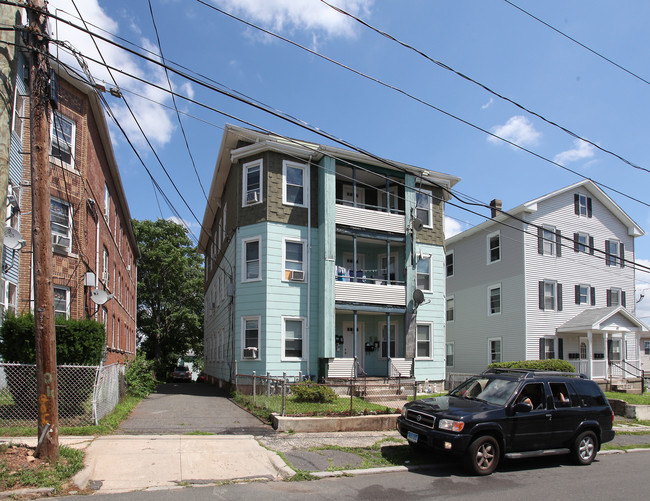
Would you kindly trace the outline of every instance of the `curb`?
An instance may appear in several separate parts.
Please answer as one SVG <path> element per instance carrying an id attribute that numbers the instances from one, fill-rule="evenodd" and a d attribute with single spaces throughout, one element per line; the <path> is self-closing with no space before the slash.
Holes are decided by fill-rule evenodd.
<path id="1" fill-rule="evenodd" d="M 273 466 L 276 470 L 278 474 L 282 479 L 286 479 L 292 477 L 297 473 L 293 469 L 286 464 L 278 454 L 274 452 L 270 458 Z"/>
<path id="2" fill-rule="evenodd" d="M 81 490 L 85 490 L 89 483 L 91 475 L 95 468 L 96 459 L 94 459 L 73 477 L 72 481 L 77 488 Z"/>
<path id="3" fill-rule="evenodd" d="M 355 469 L 331 471 L 310 472 L 309 474 L 319 478 L 325 478 L 347 476 L 365 475 L 379 473 L 406 472 L 430 469 L 434 467 L 434 465 L 414 465 L 412 466 L 404 466 L 384 467 L 361 469 Z"/>

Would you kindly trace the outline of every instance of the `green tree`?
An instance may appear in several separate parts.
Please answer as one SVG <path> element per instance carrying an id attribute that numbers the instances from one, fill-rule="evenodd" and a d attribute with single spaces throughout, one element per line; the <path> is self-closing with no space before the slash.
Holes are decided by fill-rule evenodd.
<path id="1" fill-rule="evenodd" d="M 173 368 L 179 358 L 191 352 L 200 357 L 203 352 L 203 260 L 197 249 L 192 243 L 183 227 L 171 221 L 159 219 L 157 221 L 143 220 L 134 220 L 133 225 L 141 256 L 138 265 L 138 324 L 141 346 L 147 358 L 154 361 L 154 371 L 158 379 L 166 378 Z"/>

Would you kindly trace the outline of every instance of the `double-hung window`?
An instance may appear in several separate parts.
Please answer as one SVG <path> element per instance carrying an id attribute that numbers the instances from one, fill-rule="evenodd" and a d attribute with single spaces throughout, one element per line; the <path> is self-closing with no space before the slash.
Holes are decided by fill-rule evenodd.
<path id="1" fill-rule="evenodd" d="M 294 281 L 305 281 L 305 250 L 306 246 L 304 242 L 300 240 L 284 239 L 284 279 Z"/>
<path id="2" fill-rule="evenodd" d="M 72 209 L 70 205 L 58 199 L 51 198 L 51 228 L 53 249 L 61 251 L 69 252 L 71 248 L 72 230 Z"/>
<path id="3" fill-rule="evenodd" d="M 431 257 L 424 257 L 418 260 L 417 267 L 417 288 L 426 291 L 431 291 Z"/>
<path id="4" fill-rule="evenodd" d="M 446 254 L 446 276 L 451 278 L 454 274 L 454 253 L 455 252 L 451 251 Z"/>
<path id="5" fill-rule="evenodd" d="M 494 263 L 500 261 L 501 259 L 500 231 L 487 235 L 487 260 L 488 264 Z"/>
<path id="6" fill-rule="evenodd" d="M 608 307 L 611 306 L 622 306 L 626 307 L 625 291 L 619 288 L 611 288 L 607 290 L 606 303 Z"/>
<path id="7" fill-rule="evenodd" d="M 574 210 L 575 214 L 584 217 L 592 218 L 592 198 L 583 194 L 579 194 L 575 193 L 574 196 Z"/>
<path id="8" fill-rule="evenodd" d="M 254 238 L 243 240 L 242 257 L 242 282 L 261 280 L 261 237 L 256 237 Z"/>
<path id="9" fill-rule="evenodd" d="M 59 113 L 55 112 L 52 117 L 51 132 L 51 144 L 50 155 L 56 161 L 69 166 L 74 167 L 74 161 L 75 135 L 76 126 L 75 122 Z"/>
<path id="10" fill-rule="evenodd" d="M 105 185 L 104 202 L 104 206 L 103 211 L 104 215 L 107 225 L 110 225 L 110 191 L 107 183 Z"/>
<path id="11" fill-rule="evenodd" d="M 501 338 L 492 338 L 488 340 L 488 359 L 489 363 L 498 363 L 502 361 L 502 342 Z"/>
<path id="12" fill-rule="evenodd" d="M 259 359 L 260 339 L 260 319 L 259 315 L 254 317 L 242 317 L 242 352 L 242 358 L 247 359 Z"/>
<path id="13" fill-rule="evenodd" d="M 302 360 L 305 345 L 304 340 L 304 318 L 290 318 L 286 317 L 283 322 L 283 351 L 282 358 L 285 360 L 289 359 Z"/>
<path id="14" fill-rule="evenodd" d="M 388 329 L 387 324 L 383 324 L 381 328 L 381 358 L 387 358 L 388 350 L 388 333 Z M 390 356 L 391 358 L 395 357 L 396 339 L 398 333 L 397 330 L 397 324 L 391 322 L 390 327 Z"/>
<path id="15" fill-rule="evenodd" d="M 416 339 L 416 358 L 430 359 L 433 358 L 432 349 L 432 328 L 431 324 L 417 324 Z"/>
<path id="16" fill-rule="evenodd" d="M 646 341 L 648 340 L 644 341 L 644 354 L 646 355 L 650 355 L 650 341 Z"/>
<path id="17" fill-rule="evenodd" d="M 594 254 L 593 241 L 593 237 L 592 237 L 586 233 L 580 232 L 574 234 L 574 252 L 580 252 L 585 253 Z"/>
<path id="18" fill-rule="evenodd" d="M 538 228 L 538 253 L 544 255 L 555 255 L 559 257 L 561 256 L 561 232 L 552 226 L 544 225 L 539 227 Z"/>
<path id="19" fill-rule="evenodd" d="M 14 105 L 14 109 L 12 125 L 12 130 L 17 136 L 22 143 L 23 135 L 24 111 L 24 98 L 19 92 L 17 88 L 15 92 Z"/>
<path id="20" fill-rule="evenodd" d="M 305 165 L 287 161 L 283 161 L 283 204 L 305 207 L 308 199 L 308 183 L 309 177 L 306 163 Z"/>
<path id="21" fill-rule="evenodd" d="M 421 220 L 425 227 L 433 227 L 432 214 L 432 192 L 424 190 L 418 190 L 416 193 L 416 217 Z"/>
<path id="22" fill-rule="evenodd" d="M 539 338 L 539 359 L 541 360 L 556 359 L 555 350 L 555 338 Z"/>
<path id="23" fill-rule="evenodd" d="M 262 160 L 256 160 L 256 161 L 244 164 L 243 167 L 243 180 L 242 184 L 243 188 L 242 197 L 242 206 L 252 205 L 262 202 L 262 175 L 263 165 Z"/>
<path id="24" fill-rule="evenodd" d="M 575 304 L 588 304 L 595 305 L 595 288 L 587 284 L 579 284 L 575 286 Z"/>
<path id="25" fill-rule="evenodd" d="M 501 284 L 497 284 L 488 287 L 488 315 L 497 315 L 501 313 Z"/>
<path id="26" fill-rule="evenodd" d="M 69 318 L 70 312 L 70 289 L 66 287 L 58 286 L 55 285 L 53 288 L 54 298 L 54 307 L 55 317 L 60 317 Z"/>
<path id="27" fill-rule="evenodd" d="M 561 312 L 563 308 L 562 297 L 562 286 L 561 284 L 551 280 L 539 281 L 539 309 L 552 311 L 556 310 Z"/>
<path id="28" fill-rule="evenodd" d="M 447 342 L 446 345 L 446 355 L 445 359 L 446 367 L 453 367 L 454 365 L 454 342 Z"/>
<path id="29" fill-rule="evenodd" d="M 446 321 L 448 322 L 452 322 L 454 321 L 455 311 L 455 303 L 454 296 L 449 296 L 446 300 Z"/>
<path id="30" fill-rule="evenodd" d="M 624 267 L 624 244 L 616 240 L 606 240 L 605 245 L 605 257 L 607 266 L 617 266 Z"/>

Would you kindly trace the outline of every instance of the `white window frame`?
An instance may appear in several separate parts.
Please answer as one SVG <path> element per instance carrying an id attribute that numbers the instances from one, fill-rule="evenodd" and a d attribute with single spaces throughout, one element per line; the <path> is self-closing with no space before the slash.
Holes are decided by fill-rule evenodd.
<path id="1" fill-rule="evenodd" d="M 650 355 L 650 341 L 646 340 L 644 340 L 644 354 L 646 355 Z"/>
<path id="2" fill-rule="evenodd" d="M 253 237 L 242 239 L 241 262 L 242 269 L 241 282 L 254 282 L 262 280 L 262 244 L 261 246 L 262 239 L 260 235 Z M 258 262 L 259 270 L 258 277 L 254 278 L 247 278 L 247 244 L 251 243 L 253 242 L 257 242 L 258 248 Z"/>
<path id="3" fill-rule="evenodd" d="M 281 351 L 281 361 L 302 361 L 306 359 L 306 354 L 308 351 L 308 347 L 306 337 L 306 320 L 304 317 L 296 316 L 281 316 L 282 325 L 281 342 L 282 342 Z M 301 322 L 301 340 L 302 344 L 300 357 L 292 357 L 286 355 L 286 325 L 287 321 L 294 322 Z"/>
<path id="4" fill-rule="evenodd" d="M 496 337 L 490 338 L 488 340 L 487 350 L 488 364 L 493 363 L 499 363 L 503 361 L 503 346 L 502 337 Z M 498 342 L 499 344 L 498 356 L 498 360 L 493 359 L 492 354 L 493 353 L 492 346 L 492 342 Z"/>
<path id="5" fill-rule="evenodd" d="M 286 253 L 287 243 L 292 243 L 301 244 L 302 248 L 302 257 L 300 262 L 301 266 L 300 270 L 296 271 L 302 271 L 304 275 L 304 283 L 308 282 L 306 257 L 307 247 L 306 240 L 298 238 L 287 237 L 283 237 L 282 244 L 282 267 L 283 271 L 282 276 L 282 281 L 289 282 L 297 282 L 294 280 L 290 280 L 290 275 L 291 269 L 287 267 L 287 255 Z"/>
<path id="6" fill-rule="evenodd" d="M 583 305 L 581 304 L 589 305 L 591 301 L 590 302 L 591 290 L 591 286 L 587 284 L 578 284 L 579 295 L 578 298 L 579 303 L 577 304 Z M 582 295 L 583 288 L 586 289 L 585 297 L 585 301 L 584 302 L 582 301 L 583 293 Z"/>
<path id="7" fill-rule="evenodd" d="M 542 225 L 542 243 L 543 255 L 557 256 L 556 241 L 556 227 L 547 225 Z M 551 238 L 548 238 L 547 232 L 551 234 Z"/>
<path id="8" fill-rule="evenodd" d="M 578 232 L 577 234 L 578 238 L 576 243 L 577 245 L 578 252 L 587 253 L 589 252 L 589 239 L 590 235 L 588 233 L 582 232 Z M 584 238 L 584 243 L 582 243 L 581 238 Z"/>
<path id="9" fill-rule="evenodd" d="M 544 341 L 544 356 L 543 360 L 545 360 L 557 358 L 556 348 L 555 337 L 541 337 Z M 551 350 L 548 349 L 549 345 L 551 346 Z M 549 354 L 552 355 L 553 356 L 549 356 Z"/>
<path id="10" fill-rule="evenodd" d="M 241 360 L 247 361 L 251 360 L 260 361 L 261 359 L 261 352 L 260 348 L 261 340 L 261 316 L 243 316 L 241 319 Z M 246 346 L 246 321 L 257 321 L 257 346 Z M 244 350 L 247 348 L 257 348 L 257 358 L 249 358 L 251 357 L 244 358 Z"/>
<path id="11" fill-rule="evenodd" d="M 578 215 L 581 217 L 588 217 L 588 199 L 587 195 L 579 194 L 578 195 Z"/>
<path id="12" fill-rule="evenodd" d="M 52 113 L 50 128 L 50 150 L 49 154 L 51 162 L 60 165 L 75 169 L 75 158 L 76 136 L 76 122 L 72 119 L 63 115 L 56 111 Z M 61 120 L 68 123 L 71 127 L 71 139 L 69 144 L 70 148 L 70 162 L 66 162 L 59 158 L 53 155 L 54 139 L 54 134 L 59 131 L 58 120 Z"/>
<path id="13" fill-rule="evenodd" d="M 558 302 L 557 291 L 557 282 L 550 280 L 544 280 L 544 311 L 557 311 Z M 553 303 L 552 307 L 547 307 L 547 297 L 552 297 Z M 552 296 L 547 296 L 547 285 L 552 286 L 552 292 L 553 292 Z"/>
<path id="14" fill-rule="evenodd" d="M 19 91 L 17 87 L 14 93 L 13 114 L 12 119 L 11 130 L 18 138 L 22 145 L 25 114 L 25 97 Z"/>
<path id="15" fill-rule="evenodd" d="M 418 189 L 415 193 L 415 214 L 419 219 L 419 211 L 426 211 L 427 215 L 426 220 L 422 220 L 423 226 L 427 228 L 433 228 L 433 198 L 432 191 L 423 189 Z M 428 208 L 418 205 L 418 196 L 427 196 L 429 200 Z"/>
<path id="16" fill-rule="evenodd" d="M 104 204 L 104 217 L 108 226 L 110 223 L 110 190 L 107 183 L 105 183 Z"/>
<path id="17" fill-rule="evenodd" d="M 384 270 L 386 274 L 386 282 L 390 277 L 391 271 L 395 276 L 395 278 L 390 280 L 391 285 L 395 285 L 396 283 L 400 282 L 399 277 L 398 269 L 399 265 L 398 252 L 390 252 L 390 258 L 387 258 L 387 253 L 378 254 L 379 274 L 382 278 Z M 383 261 L 386 260 L 385 267 Z M 359 259 L 359 255 L 357 255 L 357 259 Z M 365 270 L 364 273 L 365 276 Z"/>
<path id="18" fill-rule="evenodd" d="M 503 306 L 502 287 L 500 282 L 499 284 L 495 284 L 488 286 L 487 291 L 487 312 L 488 316 L 492 316 L 501 315 Z M 499 291 L 499 300 L 498 311 L 492 312 L 492 291 L 497 290 Z"/>
<path id="19" fill-rule="evenodd" d="M 613 287 L 609 289 L 609 294 L 611 302 L 611 306 L 621 306 L 622 304 L 622 289 L 617 287 Z"/>
<path id="20" fill-rule="evenodd" d="M 500 231 L 496 231 L 491 233 L 486 236 L 487 260 L 488 265 L 500 262 L 501 261 L 502 251 Z M 498 259 L 492 259 L 492 254 L 491 241 L 496 237 L 498 241 L 497 247 L 499 256 Z"/>
<path id="21" fill-rule="evenodd" d="M 455 346 L 453 341 L 449 341 L 451 342 L 446 342 L 445 347 L 445 367 L 454 367 L 455 363 Z M 451 352 L 451 358 L 452 362 L 450 365 L 449 360 L 450 350 Z M 451 350 L 448 349 L 451 348 Z"/>
<path id="22" fill-rule="evenodd" d="M 432 360 L 434 355 L 433 350 L 433 324 L 428 322 L 424 323 L 416 323 L 416 345 L 415 358 L 422 360 Z M 424 341 L 420 341 L 418 338 L 419 331 L 418 331 L 420 327 L 426 327 L 428 330 L 428 340 Z M 428 349 L 427 348 L 428 353 L 426 356 L 422 356 L 418 355 L 418 347 L 421 342 L 427 343 Z"/>
<path id="23" fill-rule="evenodd" d="M 452 251 L 447 252 L 445 256 L 445 274 L 447 278 L 453 277 L 455 273 L 455 259 L 454 250 L 450 250 Z M 449 274 L 449 266 L 448 261 L 447 261 L 450 256 L 451 260 L 451 274 Z"/>
<path id="24" fill-rule="evenodd" d="M 394 354 L 389 358 L 396 358 L 398 345 L 397 341 L 398 341 L 397 337 L 398 333 L 397 328 L 397 322 L 390 321 L 391 337 L 391 343 L 393 346 L 393 350 Z M 386 340 L 384 337 L 384 329 L 387 325 L 387 322 L 383 322 L 378 324 L 380 335 L 380 350 L 378 355 L 380 360 L 387 360 L 387 357 L 383 357 L 383 347 L 388 341 L 386 331 Z M 386 352 L 388 356 L 390 354 L 389 350 L 390 346 L 387 346 Z"/>
<path id="25" fill-rule="evenodd" d="M 429 254 L 419 259 L 416 268 L 416 285 L 418 285 L 420 275 L 426 275 L 428 278 L 428 288 L 420 289 L 426 292 L 430 292 L 433 291 L 432 263 L 432 258 Z M 428 273 L 421 273 L 419 270 L 419 264 L 423 261 L 428 261 L 429 265 Z"/>
<path id="26" fill-rule="evenodd" d="M 242 207 L 250 206 L 262 203 L 263 185 L 263 159 L 258 159 L 244 164 L 242 168 Z M 248 185 L 248 171 L 255 168 L 259 168 L 259 188 L 253 190 L 249 190 Z M 248 202 L 248 195 L 250 193 L 257 192 L 257 201 Z"/>
<path id="27" fill-rule="evenodd" d="M 451 323 L 454 322 L 455 314 L 455 297 L 454 295 L 450 295 L 446 297 L 445 306 L 445 318 L 447 323 Z M 451 320 L 449 317 L 449 313 L 451 310 Z M 451 301 L 451 308 L 449 308 L 449 305 Z"/>
<path id="28" fill-rule="evenodd" d="M 68 287 L 57 285 L 53 285 L 53 290 L 59 290 L 64 292 L 66 305 L 65 306 L 66 309 L 65 314 L 65 318 L 68 319 L 70 318 L 70 288 Z M 63 312 L 54 310 L 55 317 Z M 54 303 L 55 305 L 55 300 Z"/>
<path id="29" fill-rule="evenodd" d="M 52 237 L 57 236 L 63 237 L 68 239 L 68 244 L 64 249 L 69 253 L 72 247 L 73 217 L 73 209 L 72 205 L 65 201 L 59 199 L 55 197 L 50 197 L 51 201 L 50 212 L 51 210 L 51 220 L 53 220 L 52 215 L 52 203 L 53 201 L 66 207 L 67 207 L 67 215 L 68 219 L 67 226 L 67 230 L 66 234 L 61 231 L 55 231 L 51 229 L 51 233 Z M 63 226 L 57 222 L 56 225 Z"/>
<path id="30" fill-rule="evenodd" d="M 607 266 L 611 266 L 615 267 L 620 265 L 620 240 L 615 240 L 609 239 L 611 240 L 607 240 L 607 244 L 608 248 L 606 250 L 606 262 Z M 611 246 L 615 246 L 615 252 L 611 252 Z"/>
<path id="31" fill-rule="evenodd" d="M 298 207 L 307 207 L 309 199 L 309 172 L 308 165 L 285 160 L 283 163 L 283 167 L 282 190 L 283 204 Z M 302 187 L 303 193 L 303 201 L 301 204 L 292 202 L 287 199 L 288 184 L 287 179 L 287 168 L 292 168 L 302 170 L 303 175 L 302 179 L 303 183 Z M 295 187 L 300 185 L 291 185 Z"/>

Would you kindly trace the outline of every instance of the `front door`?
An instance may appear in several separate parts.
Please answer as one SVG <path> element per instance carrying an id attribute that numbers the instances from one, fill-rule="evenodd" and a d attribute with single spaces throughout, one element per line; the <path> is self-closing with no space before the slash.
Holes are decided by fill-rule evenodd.
<path id="1" fill-rule="evenodd" d="M 343 185 L 342 198 L 345 205 L 354 205 L 361 208 L 365 207 L 365 188 L 358 186 L 356 188 L 356 204 L 353 204 L 354 198 L 354 190 L 352 185 Z"/>
<path id="2" fill-rule="evenodd" d="M 343 343 L 340 348 L 340 352 L 337 353 L 337 357 L 344 358 L 354 358 L 354 322 L 350 321 L 348 322 L 343 322 Z M 358 360 L 362 367 L 364 366 L 364 358 L 365 350 L 363 349 L 364 343 L 364 322 L 357 322 L 357 354 Z"/>
<path id="3" fill-rule="evenodd" d="M 580 350 L 579 369 L 579 373 L 588 375 L 590 377 L 591 375 L 589 369 L 589 360 L 590 356 L 588 338 L 582 337 L 580 339 Z"/>

